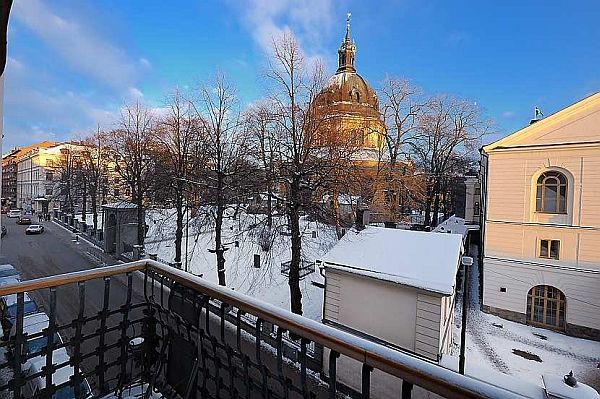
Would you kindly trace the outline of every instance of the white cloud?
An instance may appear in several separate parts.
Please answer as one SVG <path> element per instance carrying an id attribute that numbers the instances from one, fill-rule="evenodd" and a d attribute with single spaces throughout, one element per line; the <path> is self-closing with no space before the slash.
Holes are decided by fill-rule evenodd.
<path id="1" fill-rule="evenodd" d="M 142 91 L 135 87 L 130 87 L 128 91 L 129 92 L 129 96 L 133 99 L 140 99 L 144 96 Z"/>
<path id="2" fill-rule="evenodd" d="M 254 40 L 265 52 L 270 53 L 272 46 L 273 38 L 277 38 L 286 31 L 290 30 L 294 33 L 301 43 L 303 50 L 309 58 L 317 57 L 322 51 L 321 44 L 323 34 L 327 34 L 333 22 L 333 0 L 306 0 L 302 1 L 290 0 L 250 0 L 242 7 L 237 7 L 238 2 L 232 3 L 243 23 L 251 33 Z"/>
<path id="3" fill-rule="evenodd" d="M 121 89 L 130 86 L 136 79 L 136 63 L 130 59 L 124 50 L 106 40 L 102 35 L 91 30 L 85 22 L 85 18 L 68 18 L 59 16 L 52 8 L 51 2 L 44 2 L 40 0 L 17 0 L 14 4 L 11 16 L 31 30 L 63 59 L 73 70 L 100 80 L 114 88 Z"/>
<path id="4" fill-rule="evenodd" d="M 143 57 L 139 59 L 139 61 L 140 65 L 148 69 L 152 68 L 152 66 L 149 60 Z"/>
<path id="5" fill-rule="evenodd" d="M 29 68 L 23 61 L 10 57 L 7 62 L 5 88 L 5 144 L 7 148 L 19 145 L 24 145 L 43 140 L 66 140 L 74 133 L 87 133 L 94 129 L 98 123 L 108 126 L 118 117 L 118 107 L 100 100 L 95 95 L 79 93 L 54 87 L 46 78 L 38 73 L 37 68 Z"/>
<path id="6" fill-rule="evenodd" d="M 506 111 L 504 112 L 503 112 L 501 116 L 503 117 L 501 118 L 507 118 L 505 119 L 511 118 L 516 115 L 515 114 L 513 111 Z"/>

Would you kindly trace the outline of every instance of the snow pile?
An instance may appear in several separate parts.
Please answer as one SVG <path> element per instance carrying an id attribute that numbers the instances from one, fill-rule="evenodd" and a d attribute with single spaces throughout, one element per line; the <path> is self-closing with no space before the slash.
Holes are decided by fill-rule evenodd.
<path id="1" fill-rule="evenodd" d="M 453 294 L 456 278 L 456 274 L 462 250 L 462 238 L 457 235 L 382 228 L 370 226 L 360 232 L 353 230 L 347 233 L 330 252 L 320 259 L 328 267 L 383 280 L 411 286 L 447 295 Z"/>

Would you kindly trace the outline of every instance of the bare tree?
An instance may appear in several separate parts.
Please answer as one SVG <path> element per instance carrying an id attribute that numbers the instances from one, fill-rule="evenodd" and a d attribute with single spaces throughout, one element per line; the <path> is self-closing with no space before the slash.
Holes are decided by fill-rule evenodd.
<path id="1" fill-rule="evenodd" d="M 289 282 L 292 312 L 302 315 L 302 294 L 300 290 L 300 268 L 302 257 L 300 219 L 301 210 L 310 203 L 312 195 L 321 183 L 322 176 L 319 159 L 320 154 L 315 145 L 315 141 L 323 120 L 323 115 L 310 105 L 323 87 L 324 80 L 323 69 L 318 62 L 310 69 L 305 61 L 297 41 L 291 33 L 285 32 L 279 40 L 274 40 L 273 51 L 267 75 L 272 85 L 271 99 L 273 117 L 278 131 L 281 165 L 281 174 L 284 199 L 291 236 L 291 250 L 292 254 L 289 275 Z"/>
<path id="2" fill-rule="evenodd" d="M 189 203 L 190 199 L 188 185 L 189 179 L 195 175 L 200 168 L 204 168 L 203 131 L 202 121 L 198 118 L 193 105 L 178 89 L 168 97 L 167 103 L 168 113 L 161 119 L 157 129 L 157 137 L 160 156 L 165 167 L 162 173 L 169 197 L 173 199 L 176 210 L 175 253 L 174 263 L 181 265 L 182 256 L 182 242 L 184 226 L 184 219 L 186 212 L 189 212 Z"/>
<path id="3" fill-rule="evenodd" d="M 420 119 L 419 130 L 410 143 L 412 152 L 418 165 L 426 177 L 425 225 L 437 226 L 437 218 L 443 193 L 447 188 L 445 184 L 453 173 L 455 166 L 476 149 L 482 136 L 487 133 L 490 127 L 489 122 L 482 119 L 479 108 L 472 102 L 450 96 L 444 95 L 431 98 L 428 102 L 423 115 Z"/>
<path id="4" fill-rule="evenodd" d="M 150 109 L 138 102 L 124 106 L 121 111 L 121 116 L 116 128 L 107 133 L 107 140 L 110 147 L 110 154 L 115 165 L 115 169 L 131 191 L 132 202 L 137 205 L 137 240 L 139 245 L 143 244 L 145 235 L 144 200 L 153 184 L 154 164 L 153 156 L 156 149 L 156 144 L 154 128 L 154 117 Z"/>
<path id="5" fill-rule="evenodd" d="M 103 194 L 106 190 L 105 186 L 108 179 L 108 152 L 106 146 L 106 134 L 100 130 L 99 125 L 97 131 L 82 142 L 86 149 L 82 153 L 82 160 L 83 168 L 82 172 L 85 176 L 89 192 L 94 231 L 98 230 L 98 201 L 102 202 Z"/>
<path id="6" fill-rule="evenodd" d="M 426 101 L 420 89 L 407 80 L 387 76 L 380 89 L 381 105 L 381 114 L 384 125 L 384 131 L 385 145 L 379 161 L 378 171 L 383 180 L 387 197 L 384 202 L 388 207 L 387 211 L 391 217 L 398 217 L 398 210 L 402 214 L 407 206 L 421 199 L 422 186 L 419 179 L 413 174 L 414 168 L 410 159 L 410 144 L 418 132 L 420 119 L 426 105 Z"/>
<path id="7" fill-rule="evenodd" d="M 233 204 L 240 202 L 240 197 L 246 195 L 244 187 L 248 182 L 248 164 L 245 158 L 246 138 L 241 127 L 241 123 L 237 93 L 235 87 L 225 79 L 223 75 L 217 74 L 214 79 L 200 86 L 198 92 L 198 101 L 194 103 L 197 116 L 203 123 L 204 135 L 206 142 L 206 167 L 200 177 L 206 190 L 205 201 L 209 207 L 209 215 L 215 227 L 214 246 L 210 251 L 216 254 L 218 280 L 220 285 L 226 286 L 225 261 L 225 253 L 228 248 L 223 239 L 223 224 L 226 210 Z"/>

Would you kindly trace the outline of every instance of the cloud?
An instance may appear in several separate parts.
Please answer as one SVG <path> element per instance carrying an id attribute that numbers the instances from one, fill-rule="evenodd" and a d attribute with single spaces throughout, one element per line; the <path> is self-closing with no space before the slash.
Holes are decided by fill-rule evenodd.
<path id="1" fill-rule="evenodd" d="M 296 35 L 308 57 L 314 57 L 321 53 L 322 35 L 327 33 L 332 25 L 333 17 L 333 0 L 306 0 L 302 1 L 288 0 L 249 0 L 244 7 L 237 7 L 238 2 L 231 2 L 242 22 L 251 33 L 254 40 L 267 54 L 271 52 L 273 38 L 277 38 L 286 31 L 292 31 Z"/>
<path id="2" fill-rule="evenodd" d="M 506 111 L 501 114 L 502 118 L 508 119 L 514 117 L 515 115 L 516 114 L 512 111 Z"/>
<path id="3" fill-rule="evenodd" d="M 43 2 L 39 0 L 21 0 L 15 2 L 11 16 L 36 34 L 47 46 L 53 50 L 75 71 L 99 80 L 117 89 L 128 87 L 137 79 L 136 61 L 132 62 L 124 50 L 106 40 L 102 35 L 90 29 L 90 24 L 85 24 L 85 18 L 67 17 L 58 15 L 51 7 L 52 2 Z M 141 65 L 145 63 L 140 60 Z"/>
<path id="4" fill-rule="evenodd" d="M 31 68 L 22 61 L 9 56 L 7 62 L 5 88 L 5 143 L 6 148 L 25 145 L 42 140 L 64 140 L 69 138 L 74 134 L 80 134 L 88 132 L 99 123 L 105 126 L 112 124 L 118 116 L 118 106 L 114 106 L 108 100 L 100 98 L 96 95 L 76 92 L 71 90 L 58 88 L 44 75 L 39 73 L 37 68 Z"/>

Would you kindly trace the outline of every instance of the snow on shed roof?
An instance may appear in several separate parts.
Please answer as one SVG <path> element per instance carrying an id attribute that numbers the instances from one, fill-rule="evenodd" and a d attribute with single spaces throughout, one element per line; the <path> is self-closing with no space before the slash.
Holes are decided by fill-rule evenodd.
<path id="1" fill-rule="evenodd" d="M 127 202 L 116 202 L 112 203 L 104 204 L 102 206 L 103 208 L 118 209 L 133 209 L 137 208 L 137 205 L 133 203 Z"/>
<path id="2" fill-rule="evenodd" d="M 462 250 L 462 239 L 461 235 L 430 232 L 424 232 L 374 227 L 370 226 L 359 232 L 353 230 L 349 232 L 324 256 L 320 259 L 326 267 L 345 271 L 356 274 L 418 288 L 450 296 L 454 290 L 457 269 Z"/>

